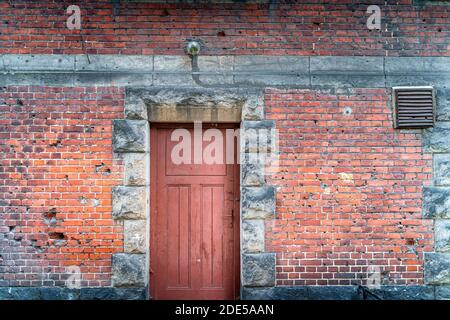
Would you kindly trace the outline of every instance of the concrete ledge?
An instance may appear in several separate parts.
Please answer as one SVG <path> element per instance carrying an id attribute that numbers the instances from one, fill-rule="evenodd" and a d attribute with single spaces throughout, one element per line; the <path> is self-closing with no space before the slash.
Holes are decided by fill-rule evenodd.
<path id="1" fill-rule="evenodd" d="M 312 56 L 310 59 L 310 74 L 343 74 L 341 73 L 349 74 L 361 74 L 384 75 L 384 57 L 366 57 L 356 56 L 352 57 L 338 56 Z"/>
<path id="2" fill-rule="evenodd" d="M 276 86 L 274 87 L 341 86 L 380 87 L 411 84 L 444 85 L 448 82 L 450 75 L 450 57 L 386 57 L 340 56 L 269 56 L 265 55 L 233 56 L 199 56 L 196 64 L 186 55 L 157 55 L 153 56 L 141 55 L 81 55 L 21 55 L 0 55 L 0 85 L 36 84 L 77 86 L 82 85 L 102 85 L 138 86 L 167 85 L 223 88 Z"/>
<path id="3" fill-rule="evenodd" d="M 450 73 L 450 61 L 449 57 L 385 57 L 385 68 L 386 74 L 390 75 L 397 74 L 410 74 L 431 73 L 435 73 L 439 74 L 446 73 Z"/>
<path id="4" fill-rule="evenodd" d="M 363 296 L 357 286 L 277 286 L 269 288 L 243 288 L 243 300 L 363 300 Z M 384 300 L 430 300 L 435 298 L 433 286 L 383 286 L 379 289 L 369 290 Z M 373 299 L 369 295 L 366 299 Z M 448 292 L 443 290 L 443 295 Z"/>
<path id="5" fill-rule="evenodd" d="M 115 288 L 111 287 L 95 288 L 85 288 L 75 289 L 52 287 L 0 287 L 0 300 L 145 300 L 147 296 L 147 289 L 143 287 L 141 288 Z"/>

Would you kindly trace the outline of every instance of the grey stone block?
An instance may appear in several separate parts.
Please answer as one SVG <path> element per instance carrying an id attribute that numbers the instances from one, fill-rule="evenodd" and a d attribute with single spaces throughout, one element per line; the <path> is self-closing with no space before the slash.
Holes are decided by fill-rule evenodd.
<path id="1" fill-rule="evenodd" d="M 122 253 L 118 254 L 114 254 L 112 258 L 112 282 L 114 287 L 145 287 L 145 275 L 144 277 L 146 263 L 145 262 L 145 255 L 141 254 L 125 254 Z"/>
<path id="2" fill-rule="evenodd" d="M 3 300 L 39 300 L 41 297 L 40 288 L 34 287 L 30 287 L 25 290 L 22 289 L 24 288 L 18 287 L 3 287 L 5 288 L 0 288 L 0 301 Z"/>
<path id="3" fill-rule="evenodd" d="M 275 286 L 277 287 L 259 288 L 247 287 L 243 288 L 243 299 L 250 300 L 363 300 L 362 292 L 358 290 L 358 286 Z M 434 299 L 434 290 L 433 286 L 417 285 L 404 285 L 402 286 L 382 286 L 378 289 L 369 289 L 383 300 L 429 300 Z M 365 299 L 373 300 L 373 297 L 369 296 Z"/>
<path id="4" fill-rule="evenodd" d="M 144 73 L 126 72 L 122 71 L 120 72 L 94 72 L 78 73 L 74 73 L 74 80 L 73 85 L 76 86 L 86 85 L 99 86 L 149 86 L 153 85 L 153 75 L 150 73 Z"/>
<path id="5" fill-rule="evenodd" d="M 275 260 L 276 258 L 274 253 L 259 253 L 255 254 L 242 254 L 242 285 L 249 287 L 266 287 L 275 285 Z"/>
<path id="6" fill-rule="evenodd" d="M 309 64 L 308 57 L 290 56 L 261 56 L 236 56 L 234 69 L 235 73 L 235 85 L 252 85 L 256 86 L 273 85 L 305 85 L 309 84 Z"/>
<path id="7" fill-rule="evenodd" d="M 113 209 L 112 214 L 114 219 L 137 220 L 146 218 L 147 198 L 147 192 L 145 187 L 139 187 L 119 186 L 112 189 L 112 203 Z"/>
<path id="8" fill-rule="evenodd" d="M 424 217 L 429 218 L 450 218 L 450 188 L 442 187 L 423 187 L 423 213 Z"/>
<path id="9" fill-rule="evenodd" d="M 370 289 L 374 294 L 378 295 L 381 299 L 386 300 L 434 300 L 434 290 L 433 286 L 419 285 L 412 285 L 394 286 L 388 285 L 386 286 L 382 286 L 379 288 Z"/>
<path id="10" fill-rule="evenodd" d="M 439 121 L 449 121 L 450 119 L 450 88 L 440 87 L 436 89 L 436 119 Z"/>
<path id="11" fill-rule="evenodd" d="M 436 251 L 441 252 L 450 252 L 450 221 L 449 219 L 445 219 L 443 220 L 436 220 L 435 223 L 435 245 Z"/>
<path id="12" fill-rule="evenodd" d="M 203 72 L 218 72 L 226 74 L 227 73 L 231 73 L 233 70 L 233 64 L 234 56 L 211 56 L 199 55 L 198 58 L 198 68 Z"/>
<path id="13" fill-rule="evenodd" d="M 272 186 L 266 186 L 262 187 L 246 187 L 242 188 L 242 219 L 261 219 L 272 218 L 275 214 L 275 188 Z"/>
<path id="14" fill-rule="evenodd" d="M 385 79 L 386 81 L 386 87 L 403 86 L 444 86 L 448 85 L 450 78 L 450 74 L 442 73 L 438 74 L 438 73 L 434 74 L 430 73 L 419 73 L 415 74 L 410 74 L 386 75 Z"/>
<path id="15" fill-rule="evenodd" d="M 76 78 L 76 74 L 72 73 L 59 72 L 57 73 L 30 73 L 22 72 L 20 73 L 12 73 L 0 74 L 0 85 L 4 86 L 13 85 L 30 85 L 63 86 L 73 86 Z"/>
<path id="16" fill-rule="evenodd" d="M 175 88 L 177 89 L 163 88 L 149 89 L 145 88 L 131 89 L 127 89 L 127 96 L 134 96 L 143 100 L 148 110 L 148 120 L 155 122 L 191 122 L 197 120 L 205 122 L 241 122 L 241 111 L 244 104 L 247 99 L 247 94 L 219 89 L 185 88 Z"/>
<path id="17" fill-rule="evenodd" d="M 265 161 L 264 157 L 257 153 L 251 153 L 253 154 L 245 153 L 241 153 L 241 162 L 242 182 L 242 186 L 263 186 L 265 183 Z"/>
<path id="18" fill-rule="evenodd" d="M 308 287 L 304 286 L 286 287 L 246 287 L 242 288 L 242 299 L 245 300 L 308 300 Z"/>
<path id="19" fill-rule="evenodd" d="M 253 153 L 266 154 L 269 156 L 272 151 L 276 151 L 277 146 L 275 125 L 274 121 L 266 120 L 261 121 L 244 121 L 241 130 L 241 152 L 246 153 Z"/>
<path id="20" fill-rule="evenodd" d="M 280 74 L 248 73 L 239 73 L 234 76 L 234 85 L 242 87 L 246 86 L 253 87 L 281 86 L 286 86 L 290 85 L 295 86 L 306 86 L 310 84 L 310 80 L 308 75 L 284 74 L 278 75 Z"/>
<path id="21" fill-rule="evenodd" d="M 234 69 L 237 73 L 255 73 L 257 74 L 264 73 L 268 74 L 273 73 L 278 73 L 282 72 L 294 74 L 308 74 L 309 70 L 309 57 L 293 56 L 277 56 L 247 55 L 235 56 Z"/>
<path id="22" fill-rule="evenodd" d="M 17 54 L 10 54 L 6 55 L 3 55 L 3 66 L 5 70 L 12 71 L 73 71 L 75 66 L 75 56 L 71 55 L 36 54 L 27 55 Z"/>
<path id="23" fill-rule="evenodd" d="M 450 286 L 436 286 L 435 291 L 435 299 L 438 300 L 450 300 Z"/>
<path id="24" fill-rule="evenodd" d="M 434 162 L 434 181 L 436 186 L 450 186 L 450 154 L 434 154 L 433 158 Z"/>
<path id="25" fill-rule="evenodd" d="M 154 75 L 153 79 L 155 85 L 166 85 L 189 86 L 196 86 L 195 82 L 192 77 L 192 64 L 191 60 L 189 56 L 154 56 Z"/>
<path id="26" fill-rule="evenodd" d="M 150 155 L 147 153 L 126 153 L 122 156 L 124 163 L 124 185 L 129 186 L 142 186 L 149 185 L 149 175 L 148 170 L 147 159 Z"/>
<path id="27" fill-rule="evenodd" d="M 126 93 L 124 105 L 124 111 L 126 119 L 137 120 L 147 120 L 148 118 L 148 114 L 146 105 L 142 98 L 133 94 L 128 91 Z"/>
<path id="28" fill-rule="evenodd" d="M 264 94 L 261 92 L 260 94 L 254 95 L 249 95 L 242 109 L 242 120 L 246 121 L 251 120 L 262 120 L 264 117 Z"/>
<path id="29" fill-rule="evenodd" d="M 157 55 L 154 58 L 154 71 L 158 73 L 167 72 L 190 72 L 192 67 L 191 59 L 188 55 L 179 56 Z"/>
<path id="30" fill-rule="evenodd" d="M 450 127 L 446 124 L 438 124 L 433 128 L 424 130 L 423 138 L 423 142 L 424 152 L 441 153 L 450 153 Z"/>
<path id="31" fill-rule="evenodd" d="M 438 284 L 436 285 L 450 284 L 450 253 L 425 253 L 424 274 L 426 284 Z"/>
<path id="32" fill-rule="evenodd" d="M 194 80 L 191 73 L 181 73 L 173 74 L 159 73 L 155 73 L 153 76 L 153 84 L 157 86 L 169 86 L 173 85 L 179 87 L 193 87 L 197 86 L 197 85 Z"/>
<path id="33" fill-rule="evenodd" d="M 90 287 L 78 289 L 72 289 L 60 287 L 0 287 L 0 300 L 80 300 L 142 300 L 146 299 L 146 288 L 124 288 L 102 287 Z"/>
<path id="34" fill-rule="evenodd" d="M 91 71 L 114 72 L 136 72 L 140 73 L 145 72 L 153 72 L 153 57 L 145 55 L 89 55 L 89 59 L 86 55 L 75 55 L 75 71 Z"/>
<path id="35" fill-rule="evenodd" d="M 113 125 L 113 148 L 114 152 L 126 153 L 127 152 L 149 152 L 149 123 L 144 120 L 114 120 Z"/>
<path id="36" fill-rule="evenodd" d="M 365 75 L 353 74 L 316 74 L 311 76 L 311 86 L 325 86 L 350 87 L 362 88 L 377 87 L 385 87 L 385 79 L 384 75 L 371 74 Z"/>
<path id="37" fill-rule="evenodd" d="M 358 293 L 356 286 L 278 286 L 274 287 L 264 288 L 255 288 L 249 287 L 243 288 L 243 299 L 248 300 L 361 300 L 361 297 Z"/>
<path id="38" fill-rule="evenodd" d="M 263 252 L 265 247 L 265 224 L 264 220 L 242 220 L 242 246 L 243 252 L 248 253 L 252 253 Z"/>
<path id="39" fill-rule="evenodd" d="M 426 73 L 437 73 L 450 72 L 450 57 L 385 57 L 385 64 L 386 74 L 403 74 Z"/>
<path id="40" fill-rule="evenodd" d="M 79 299 L 80 293 L 80 289 L 72 289 L 56 287 L 4 287 L 0 289 L 0 300 L 75 300 Z"/>
<path id="41" fill-rule="evenodd" d="M 104 288 L 82 288 L 80 291 L 80 300 L 146 300 L 146 288 L 118 288 L 106 287 Z"/>
<path id="42" fill-rule="evenodd" d="M 308 300 L 360 300 L 361 298 L 358 293 L 357 286 L 308 286 Z"/>
<path id="43" fill-rule="evenodd" d="M 146 253 L 147 239 L 146 235 L 147 233 L 146 228 L 147 220 L 125 220 L 124 223 L 124 252 L 129 253 Z"/>
<path id="44" fill-rule="evenodd" d="M 54 287 L 42 287 L 40 291 L 40 299 L 43 300 L 78 300 L 80 296 L 80 291 L 77 289 L 58 288 Z"/>
<path id="45" fill-rule="evenodd" d="M 353 56 L 349 57 L 339 56 L 312 56 L 310 59 L 310 66 L 311 74 L 334 74 L 343 73 L 347 74 L 351 73 L 362 74 L 360 73 L 369 74 L 375 74 L 384 75 L 384 64 L 383 57 L 371 57 Z"/>

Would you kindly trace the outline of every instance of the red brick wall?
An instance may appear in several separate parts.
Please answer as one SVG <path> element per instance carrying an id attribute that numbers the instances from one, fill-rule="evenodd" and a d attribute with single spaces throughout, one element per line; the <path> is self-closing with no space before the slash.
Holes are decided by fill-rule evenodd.
<path id="1" fill-rule="evenodd" d="M 272 176 L 270 183 L 278 186 L 277 203 L 277 219 L 267 226 L 269 231 L 266 236 L 267 250 L 277 252 L 277 284 L 282 285 L 345 285 L 361 283 L 361 278 L 367 279 L 367 266 L 380 266 L 383 284 L 418 284 L 423 282 L 423 252 L 433 250 L 432 221 L 421 219 L 422 186 L 431 181 L 432 163 L 431 154 L 422 154 L 420 131 L 393 130 L 389 100 L 390 93 L 383 89 L 357 89 L 349 94 L 335 94 L 324 91 L 298 90 L 268 90 L 266 96 L 266 110 L 269 119 L 275 120 L 280 133 L 280 172 Z"/>
<path id="2" fill-rule="evenodd" d="M 111 215 L 111 188 L 121 182 L 121 164 L 113 161 L 112 148 L 112 119 L 123 118 L 123 88 L 60 88 L 25 86 L 0 88 L 0 286 L 63 286 L 68 266 L 79 266 L 83 275 L 81 285 L 92 287 L 110 285 L 111 253 L 122 252 L 122 226 L 114 224 Z"/>
<path id="3" fill-rule="evenodd" d="M 5 53 L 106 54 L 183 54 L 183 47 L 187 38 L 198 37 L 207 45 L 202 54 L 216 54 L 335 55 L 450 56 L 450 6 L 411 6 L 412 0 L 392 1 L 370 1 L 371 4 L 380 4 L 382 14 L 382 30 L 369 30 L 366 26 L 368 4 L 363 4 L 358 0 L 302 1 L 272 4 L 172 4 L 138 3 L 123 1 L 114 11 L 112 1 L 25 1 L 14 0 L 0 2 L 0 54 Z M 73 4 L 79 4 L 82 16 L 82 30 L 69 30 L 66 26 L 66 8 Z"/>
<path id="4" fill-rule="evenodd" d="M 266 96 L 267 118 L 276 120 L 281 142 L 281 170 L 268 182 L 277 185 L 277 219 L 267 225 L 266 250 L 277 253 L 277 281 L 279 285 L 316 285 L 353 284 L 366 277 L 367 266 L 380 266 L 385 284 L 423 283 L 423 252 L 432 250 L 432 222 L 421 218 L 421 188 L 431 180 L 431 155 L 422 153 L 420 132 L 393 130 L 387 92 L 383 89 L 355 89 L 353 93 L 335 95 L 326 91 L 296 90 L 268 90 Z M 66 276 L 66 266 L 79 266 L 83 275 L 83 286 L 110 286 L 111 255 L 123 249 L 122 228 L 111 219 L 111 187 L 121 183 L 122 165 L 112 159 L 112 119 L 123 118 L 123 88 L 59 88 L 26 86 L 2 88 L 0 97 L 0 215 L 0 286 L 61 286 Z"/>

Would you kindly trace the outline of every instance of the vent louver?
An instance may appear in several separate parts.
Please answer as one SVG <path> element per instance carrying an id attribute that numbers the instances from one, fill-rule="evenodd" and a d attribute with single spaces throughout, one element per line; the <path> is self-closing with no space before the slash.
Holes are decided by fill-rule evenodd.
<path id="1" fill-rule="evenodd" d="M 393 87 L 393 99 L 395 114 L 395 128 L 403 129 L 404 128 L 422 128 L 433 127 L 435 120 L 435 96 L 433 87 Z"/>

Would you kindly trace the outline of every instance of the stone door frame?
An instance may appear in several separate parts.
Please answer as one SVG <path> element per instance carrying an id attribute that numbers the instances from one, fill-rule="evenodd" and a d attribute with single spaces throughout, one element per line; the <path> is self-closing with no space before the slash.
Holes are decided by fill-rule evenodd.
<path id="1" fill-rule="evenodd" d="M 113 188 L 112 197 L 113 210 L 112 215 L 117 222 L 123 224 L 124 249 L 122 253 L 115 253 L 112 258 L 112 286 L 118 288 L 129 287 L 144 288 L 148 295 L 151 284 L 149 278 L 151 253 L 149 248 L 150 232 L 150 123 L 191 123 L 195 121 L 201 121 L 205 123 L 240 123 L 241 137 L 251 130 L 261 128 L 274 128 L 274 122 L 265 119 L 264 106 L 264 93 L 260 90 L 248 90 L 232 89 L 228 90 L 197 88 L 127 88 L 124 109 L 125 119 L 113 120 L 113 149 L 115 158 L 123 162 L 123 177 L 122 184 Z M 240 186 L 241 199 L 240 218 L 240 262 L 241 298 L 245 290 L 275 287 L 275 253 L 267 252 L 265 246 L 265 221 L 275 218 L 275 188 L 266 184 L 264 165 L 248 162 L 253 151 L 241 145 Z"/>

